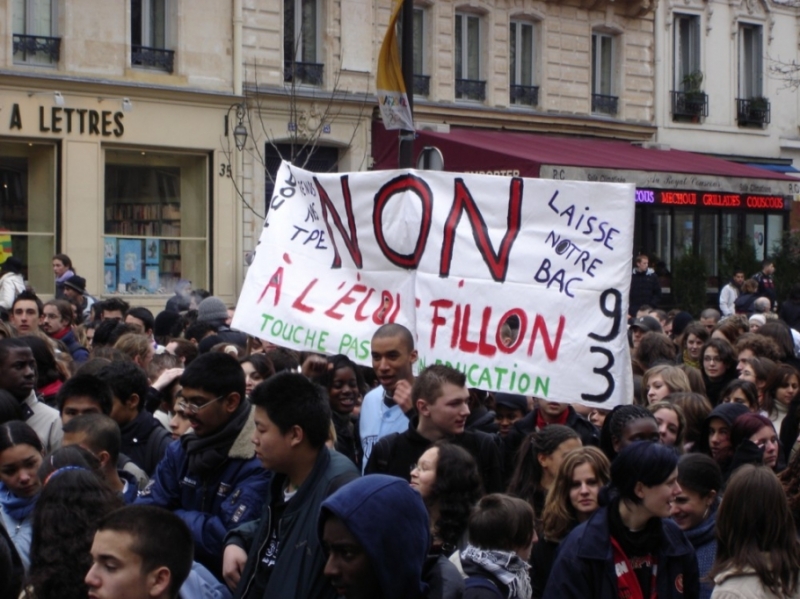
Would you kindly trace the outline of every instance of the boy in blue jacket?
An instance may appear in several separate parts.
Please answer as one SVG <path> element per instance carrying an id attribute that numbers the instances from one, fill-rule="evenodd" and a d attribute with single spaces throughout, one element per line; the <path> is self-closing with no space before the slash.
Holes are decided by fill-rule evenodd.
<path id="1" fill-rule="evenodd" d="M 190 528 L 195 544 L 195 559 L 220 578 L 222 570 L 223 539 L 230 530 L 257 517 L 270 482 L 270 473 L 262 468 L 250 441 L 255 429 L 251 416 L 251 407 L 245 396 L 245 375 L 237 360 L 226 354 L 212 352 L 198 357 L 186 369 L 179 380 L 182 386 L 181 408 L 188 417 L 193 430 L 169 446 L 150 483 L 137 499 L 136 504 L 155 505 L 174 511 Z"/>

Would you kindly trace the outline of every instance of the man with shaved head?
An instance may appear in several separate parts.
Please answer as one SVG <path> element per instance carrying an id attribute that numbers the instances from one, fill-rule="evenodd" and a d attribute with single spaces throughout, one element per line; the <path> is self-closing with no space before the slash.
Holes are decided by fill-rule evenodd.
<path id="1" fill-rule="evenodd" d="M 359 429 L 363 452 L 363 466 L 367 463 L 373 447 L 380 438 L 391 433 L 401 433 L 407 431 L 409 424 L 409 416 L 414 413 L 411 392 L 414 379 L 412 367 L 417 358 L 413 336 L 407 328 L 399 324 L 391 323 L 381 326 L 374 334 L 371 343 L 371 351 L 373 367 L 380 386 L 369 392 L 364 398 L 360 415 Z"/>

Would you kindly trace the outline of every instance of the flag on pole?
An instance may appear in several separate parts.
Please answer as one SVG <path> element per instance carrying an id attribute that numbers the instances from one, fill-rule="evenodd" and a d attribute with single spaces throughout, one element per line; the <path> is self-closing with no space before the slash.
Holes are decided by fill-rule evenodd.
<path id="1" fill-rule="evenodd" d="M 414 130 L 413 120 L 403 78 L 396 32 L 396 27 L 404 0 L 395 0 L 389 25 L 381 47 L 377 73 L 377 96 L 384 125 L 386 129 L 393 129 Z M 413 26 L 412 22 L 403 26 Z"/>

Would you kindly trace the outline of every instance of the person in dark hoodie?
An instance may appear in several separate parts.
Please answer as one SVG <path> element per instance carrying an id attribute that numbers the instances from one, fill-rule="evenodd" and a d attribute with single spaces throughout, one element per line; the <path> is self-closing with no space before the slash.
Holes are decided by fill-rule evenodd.
<path id="1" fill-rule="evenodd" d="M 220 337 L 222 342 L 231 343 L 238 345 L 243 348 L 247 346 L 247 335 L 238 331 L 231 330 L 229 326 L 230 317 L 227 306 L 221 299 L 215 296 L 211 296 L 202 300 L 198 306 L 197 324 L 208 324 L 213 326 L 215 330 L 215 334 Z"/>
<path id="2" fill-rule="evenodd" d="M 702 454 L 694 453 L 685 455 L 680 460 L 678 466 L 678 480 L 681 490 L 671 506 L 671 516 L 695 549 L 701 582 L 700 599 L 709 599 L 714 586 L 705 579 L 715 560 L 717 544 L 715 534 L 716 513 L 720 502 L 723 479 L 719 465 L 710 457 Z"/>
<path id="3" fill-rule="evenodd" d="M 428 586 L 422 581 L 429 541 L 428 513 L 421 498 L 405 481 L 396 477 L 376 474 L 353 481 L 345 485 L 323 502 L 318 520 L 318 534 L 327 559 L 323 572 L 338 596 L 348 599 L 422 599 L 428 596 Z"/>
<path id="4" fill-rule="evenodd" d="M 121 451 L 152 478 L 158 465 L 172 440 L 170 432 L 148 411 L 143 408 L 150 388 L 146 373 L 134 363 L 129 361 L 117 361 L 109 364 L 100 371 L 98 378 L 110 386 L 113 394 L 113 401 L 110 416 L 119 424 L 122 436 Z"/>
<path id="5" fill-rule="evenodd" d="M 723 474 L 723 480 L 727 480 L 730 474 L 730 468 L 733 460 L 734 448 L 731 438 L 731 431 L 734 420 L 743 414 L 749 413 L 749 409 L 745 404 L 735 403 L 726 403 L 715 407 L 704 422 L 702 434 L 696 445 L 696 450 L 713 458 L 720 467 Z"/>
<path id="6" fill-rule="evenodd" d="M 151 482 L 139 495 L 136 504 L 153 505 L 172 510 L 190 527 L 195 544 L 195 559 L 208 568 L 217 577 L 221 576 L 225 535 L 231 530 L 257 517 L 271 479 L 271 473 L 263 469 L 255 455 L 251 440 L 255 431 L 250 404 L 245 397 L 245 375 L 236 359 L 224 353 L 213 352 L 196 358 L 184 371 L 181 377 L 181 409 L 189 418 L 192 430 L 170 445 Z"/>
<path id="7" fill-rule="evenodd" d="M 255 406 L 254 415 L 255 431 L 252 437 L 258 459 L 265 470 L 275 472 L 270 485 L 262 494 L 264 509 L 261 518 L 235 529 L 226 537 L 223 561 L 223 579 L 235 592 L 235 599 L 332 599 L 335 593 L 322 576 L 325 560 L 317 533 L 317 518 L 321 504 L 330 494 L 359 475 L 357 468 L 347 457 L 326 447 L 331 425 L 330 407 L 319 386 L 300 374 L 287 372 L 277 374 L 257 386 L 252 392 L 251 400 Z M 373 526 L 378 523 L 370 521 L 368 525 Z"/>

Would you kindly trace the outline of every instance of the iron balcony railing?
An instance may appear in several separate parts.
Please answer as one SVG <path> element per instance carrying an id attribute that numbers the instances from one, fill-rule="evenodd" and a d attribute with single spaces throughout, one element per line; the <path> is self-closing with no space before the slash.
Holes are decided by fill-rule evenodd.
<path id="1" fill-rule="evenodd" d="M 284 66 L 284 82 L 291 82 L 297 84 L 302 84 L 320 86 L 323 82 L 324 64 L 289 61 L 285 61 Z"/>
<path id="2" fill-rule="evenodd" d="M 701 91 L 671 91 L 673 120 L 691 119 L 696 121 L 703 117 L 708 117 L 708 95 Z"/>
<path id="3" fill-rule="evenodd" d="M 61 38 L 57 37 L 38 36 L 19 34 L 13 34 L 13 52 L 14 56 L 20 55 L 21 61 L 27 61 L 33 57 L 42 56 L 46 56 L 51 63 L 57 63 L 60 58 L 60 46 Z"/>
<path id="4" fill-rule="evenodd" d="M 461 79 L 456 78 L 455 83 L 456 99 L 464 99 L 481 101 L 485 100 L 486 81 L 479 80 Z"/>
<path id="5" fill-rule="evenodd" d="M 762 126 L 770 123 L 771 115 L 770 111 L 771 107 L 769 99 L 761 97 L 745 99 L 738 98 L 737 101 L 737 120 L 739 125 L 755 125 Z"/>
<path id="6" fill-rule="evenodd" d="M 174 51 L 161 48 L 156 48 L 138 45 L 132 45 L 131 50 L 131 65 L 136 66 L 158 69 L 172 74 L 174 70 Z"/>
<path id="7" fill-rule="evenodd" d="M 510 90 L 510 103 L 529 105 L 534 106 L 538 105 L 539 86 L 511 85 Z"/>
<path id="8" fill-rule="evenodd" d="M 592 112 L 611 115 L 616 115 L 618 111 L 618 103 L 619 99 L 617 96 L 597 94 L 592 94 Z"/>

